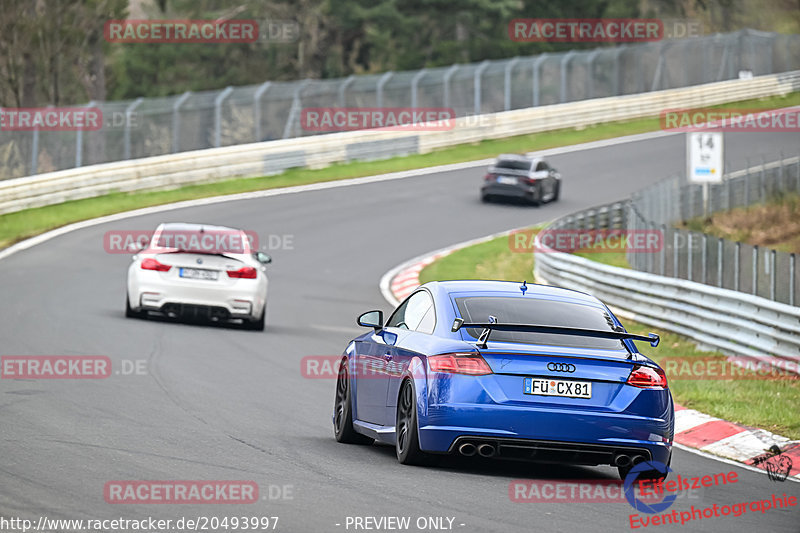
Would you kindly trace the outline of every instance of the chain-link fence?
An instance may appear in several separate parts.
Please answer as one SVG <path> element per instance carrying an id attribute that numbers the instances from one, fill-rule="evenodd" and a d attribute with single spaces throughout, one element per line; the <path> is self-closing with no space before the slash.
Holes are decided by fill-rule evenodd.
<path id="1" fill-rule="evenodd" d="M 457 117 L 595 98 L 675 88 L 733 79 L 746 70 L 755 76 L 800 69 L 800 36 L 744 30 L 729 34 L 550 54 L 405 72 L 391 72 L 338 79 L 272 82 L 217 91 L 189 92 L 177 96 L 113 102 L 90 102 L 87 106 L 102 110 L 102 127 L 95 131 L 0 131 L 0 180 L 93 164 L 193 150 L 315 134 L 301 129 L 301 110 L 311 107 L 452 107 Z"/>
<path id="2" fill-rule="evenodd" d="M 800 193 L 800 157 L 792 157 L 748 167 L 744 170 L 727 175 L 721 184 L 709 184 L 705 195 L 702 185 L 686 183 L 683 177 L 677 176 L 661 182 L 633 196 L 629 205 L 628 228 L 636 230 L 661 230 L 663 237 L 663 249 L 657 253 L 628 253 L 628 259 L 632 267 L 638 270 L 694 281 L 751 294 L 791 305 L 800 305 L 799 271 L 795 254 L 733 241 L 674 227 L 673 223 L 701 218 L 717 212 L 764 202 L 787 193 Z"/>
<path id="3" fill-rule="evenodd" d="M 800 305 L 800 269 L 795 254 L 734 241 L 675 227 L 676 223 L 704 217 L 717 212 L 764 202 L 788 193 L 800 193 L 800 156 L 765 163 L 726 175 L 722 184 L 709 184 L 705 197 L 701 185 L 688 184 L 683 176 L 671 177 L 635 194 L 630 200 L 592 208 L 559 219 L 548 228 L 577 230 L 622 229 L 630 235 L 659 235 L 659 245 L 640 249 L 628 249 L 627 260 L 633 269 L 669 277 L 688 280 L 746 293 L 791 305 Z"/>

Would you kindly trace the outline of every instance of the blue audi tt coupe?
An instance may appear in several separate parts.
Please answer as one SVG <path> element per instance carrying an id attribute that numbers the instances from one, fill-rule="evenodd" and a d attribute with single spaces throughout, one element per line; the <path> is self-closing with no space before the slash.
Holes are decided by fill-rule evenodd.
<path id="1" fill-rule="evenodd" d="M 356 322 L 372 330 L 350 341 L 340 361 L 333 417 L 335 436 L 340 443 L 392 443 L 402 464 L 426 464 L 439 453 L 530 460 L 543 462 L 617 466 L 622 479 L 640 461 L 655 461 L 669 466 L 674 428 L 674 406 L 663 369 L 636 349 L 633 340 L 658 345 L 658 335 L 641 336 L 628 333 L 607 306 L 592 295 L 556 287 L 512 282 L 470 280 L 425 283 L 402 302 L 385 322 L 382 311 L 366 311 Z"/>

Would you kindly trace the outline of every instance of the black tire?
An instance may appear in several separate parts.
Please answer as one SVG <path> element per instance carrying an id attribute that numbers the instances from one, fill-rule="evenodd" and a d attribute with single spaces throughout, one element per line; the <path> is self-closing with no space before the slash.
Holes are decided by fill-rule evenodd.
<path id="1" fill-rule="evenodd" d="M 555 185 L 554 193 L 553 198 L 549 201 L 552 202 L 558 201 L 560 194 L 560 180 L 556 180 Z"/>
<path id="2" fill-rule="evenodd" d="M 542 189 L 540 185 L 536 185 L 535 188 L 535 193 L 531 197 L 529 201 L 530 205 L 536 206 L 540 206 L 543 202 L 542 201 Z"/>
<path id="3" fill-rule="evenodd" d="M 411 382 L 407 380 L 402 384 L 397 403 L 396 430 L 396 453 L 399 463 L 407 465 L 427 465 L 431 463 L 431 457 L 420 449 L 418 434 L 418 424 L 415 394 Z"/>
<path id="4" fill-rule="evenodd" d="M 135 311 L 131 308 L 129 299 L 129 295 L 126 294 L 126 299 L 125 318 L 140 318 L 144 316 L 144 312 L 140 311 Z"/>
<path id="5" fill-rule="evenodd" d="M 337 441 L 341 443 L 356 444 L 372 444 L 375 440 L 355 431 L 352 421 L 352 412 L 349 376 L 344 359 L 340 365 L 337 381 L 334 408 L 334 434 Z"/>
<path id="6" fill-rule="evenodd" d="M 484 203 L 489 203 L 491 200 L 490 195 L 485 194 L 481 194 L 481 201 Z"/>
<path id="7" fill-rule="evenodd" d="M 244 324 L 246 329 L 251 330 L 260 331 L 264 331 L 265 327 L 266 309 L 266 303 L 262 311 L 261 318 L 257 320 L 251 321 L 245 321 Z"/>

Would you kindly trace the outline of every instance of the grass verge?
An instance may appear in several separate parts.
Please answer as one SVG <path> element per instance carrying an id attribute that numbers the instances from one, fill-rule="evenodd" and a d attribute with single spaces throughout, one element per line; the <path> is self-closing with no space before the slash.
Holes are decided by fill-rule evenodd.
<path id="1" fill-rule="evenodd" d="M 793 439 L 800 439 L 800 420 L 796 415 L 800 407 L 800 379 L 740 379 L 736 380 L 682 379 L 668 374 L 670 388 L 677 403 L 726 420 L 765 429 Z M 420 274 L 420 282 L 454 279 L 489 279 L 519 281 L 532 279 L 533 254 L 516 253 L 511 250 L 508 237 L 500 237 L 493 240 L 464 248 L 440 259 L 424 268 Z M 719 352 L 702 351 L 689 338 L 632 321 L 624 320 L 625 327 L 632 333 L 643 334 L 651 331 L 661 335 L 661 342 L 658 348 L 643 347 L 641 342 L 637 344 L 643 353 L 663 365 L 669 360 L 704 361 L 723 361 L 727 358 Z M 596 257 L 618 255 L 624 258 L 624 254 L 583 254 L 592 259 L 601 259 L 610 264 L 620 263 L 618 258 Z"/>
<path id="2" fill-rule="evenodd" d="M 134 209 L 192 199 L 343 179 L 487 158 L 506 152 L 525 152 L 581 143 L 658 130 L 660 125 L 658 116 L 642 119 L 600 124 L 586 128 L 559 130 L 456 146 L 421 155 L 413 155 L 378 161 L 338 164 L 322 169 L 293 169 L 275 176 L 233 179 L 210 184 L 188 186 L 166 191 L 119 193 L 0 215 L 0 249 L 24 239 L 70 223 Z M 731 103 L 715 107 L 720 109 L 735 108 L 765 109 L 800 105 L 800 91 L 785 96 Z"/>

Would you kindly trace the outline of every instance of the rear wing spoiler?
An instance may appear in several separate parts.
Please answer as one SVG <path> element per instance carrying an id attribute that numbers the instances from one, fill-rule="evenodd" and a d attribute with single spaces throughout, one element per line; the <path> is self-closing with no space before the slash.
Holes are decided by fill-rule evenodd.
<path id="1" fill-rule="evenodd" d="M 609 331 L 557 326 L 550 326 L 527 324 L 474 323 L 465 323 L 463 319 L 455 318 L 451 331 L 456 332 L 462 328 L 479 328 L 483 330 L 478 341 L 485 350 L 489 335 L 492 330 L 507 331 L 535 332 L 540 333 L 602 338 L 624 340 L 628 339 L 647 342 L 653 347 L 659 346 L 660 338 L 658 334 L 650 333 L 646 336 L 620 331 Z"/>

